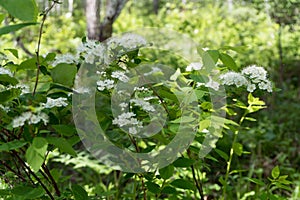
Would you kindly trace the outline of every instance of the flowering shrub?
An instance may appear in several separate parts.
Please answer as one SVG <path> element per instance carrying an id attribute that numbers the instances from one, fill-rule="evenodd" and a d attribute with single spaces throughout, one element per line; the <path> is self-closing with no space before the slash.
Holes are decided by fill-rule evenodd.
<path id="1" fill-rule="evenodd" d="M 242 144 L 236 140 L 244 120 L 253 121 L 248 115 L 266 107 L 265 103 L 254 95 L 256 90 L 272 91 L 272 85 L 264 68 L 253 65 L 240 69 L 226 51 L 220 50 L 199 49 L 198 60 L 175 60 L 184 65 L 176 69 L 170 61 L 169 66 L 158 64 L 159 60 L 151 60 L 151 48 L 156 42 L 149 41 L 142 34 L 128 33 L 110 39 L 102 43 L 85 39 L 74 54 L 57 55 L 53 53 L 24 60 L 19 63 L 8 60 L 0 61 L 0 146 L 2 167 L 6 169 L 2 174 L 7 183 L 6 189 L 0 190 L 0 196 L 9 199 L 76 199 L 117 198 L 143 199 L 158 197 L 167 199 L 204 198 L 210 191 L 203 188 L 202 182 L 206 179 L 205 174 L 201 172 L 205 164 L 203 160 L 208 159 L 217 161 L 221 157 L 227 162 L 226 170 L 220 180 L 224 199 L 230 190 L 231 163 L 234 155 L 240 156 L 245 153 Z M 99 170 L 106 169 L 105 175 L 109 176 L 114 171 L 115 184 L 101 182 L 96 186 L 86 183 L 80 186 L 64 175 L 65 171 L 59 167 L 66 167 L 69 163 L 94 167 Z M 281 185 L 284 190 L 289 183 L 286 176 L 281 176 L 277 166 L 273 170 L 268 192 L 256 195 L 274 197 L 270 186 Z M 233 140 L 228 155 L 216 147 L 216 141 L 225 134 L 233 133 Z M 235 97 L 235 103 L 224 103 L 227 96 L 223 91 L 225 85 L 233 90 L 239 89 L 240 95 Z M 32 76 L 30 72 L 25 78 L 24 71 L 33 72 L 32 64 L 39 74 Z M 99 160 L 93 162 L 86 155 L 86 150 Z M 222 114 L 226 111 L 230 115 L 237 115 L 237 121 Z M 261 185 L 255 178 L 249 177 L 249 181 Z M 216 159 L 213 154 L 209 154 L 212 149 L 220 156 Z M 243 114 L 236 114 L 232 109 L 242 110 Z M 110 166 L 109 171 L 103 164 Z M 57 166 L 57 161 L 64 164 Z M 236 93 L 232 92 L 230 99 Z M 76 158 L 81 162 L 76 164 Z M 172 43 L 168 43 L 173 49 Z"/>

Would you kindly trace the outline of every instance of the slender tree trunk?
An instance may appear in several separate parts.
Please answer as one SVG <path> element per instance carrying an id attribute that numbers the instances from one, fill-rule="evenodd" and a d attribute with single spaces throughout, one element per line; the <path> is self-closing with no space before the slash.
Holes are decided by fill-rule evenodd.
<path id="1" fill-rule="evenodd" d="M 73 6 L 74 0 L 68 0 L 68 12 L 72 14 L 73 14 Z"/>
<path id="2" fill-rule="evenodd" d="M 228 7 L 228 11 L 231 12 L 233 9 L 233 0 L 227 0 Z"/>
<path id="3" fill-rule="evenodd" d="M 153 9 L 155 14 L 157 15 L 158 14 L 159 6 L 159 0 L 153 0 Z"/>
<path id="4" fill-rule="evenodd" d="M 120 14 L 125 5 L 128 0 L 109 0 L 107 1 L 106 10 L 106 14 L 100 26 L 100 28 L 99 41 L 103 41 L 111 37 L 113 29 L 113 24 Z"/>
<path id="5" fill-rule="evenodd" d="M 100 31 L 100 0 L 86 0 L 86 18 L 87 26 L 88 38 L 91 39 L 98 40 L 98 38 Z"/>

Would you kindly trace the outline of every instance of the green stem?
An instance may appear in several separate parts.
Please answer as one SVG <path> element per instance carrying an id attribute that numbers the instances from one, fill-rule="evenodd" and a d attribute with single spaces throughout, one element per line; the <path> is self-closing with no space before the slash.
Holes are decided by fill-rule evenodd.
<path id="1" fill-rule="evenodd" d="M 223 191 L 222 200 L 225 200 L 226 195 L 227 185 L 228 180 L 231 167 L 232 160 L 233 158 L 234 150 L 234 146 L 237 141 L 238 133 L 239 133 L 239 129 L 238 128 L 235 132 L 234 130 L 234 136 L 230 151 L 229 159 L 227 163 L 227 165 L 225 177 L 224 183 L 225 185 L 223 187 Z M 241 125 L 242 124 L 244 120 L 246 115 L 248 114 L 248 110 L 247 109 L 241 118 L 239 122 L 240 127 Z"/>

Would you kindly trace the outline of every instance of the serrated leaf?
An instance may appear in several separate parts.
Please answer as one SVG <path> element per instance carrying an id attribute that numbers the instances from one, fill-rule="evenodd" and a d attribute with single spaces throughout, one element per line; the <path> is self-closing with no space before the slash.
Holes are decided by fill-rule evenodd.
<path id="1" fill-rule="evenodd" d="M 173 175 L 174 171 L 174 167 L 173 165 L 169 165 L 163 168 L 159 169 L 159 173 L 160 175 L 163 179 L 167 179 L 171 177 Z"/>
<path id="2" fill-rule="evenodd" d="M 0 0 L 0 6 L 1 6 L 7 10 L 9 14 L 23 21 L 35 21 L 37 20 L 38 10 L 36 3 L 34 0 Z"/>
<path id="3" fill-rule="evenodd" d="M 48 144 L 46 139 L 39 137 L 35 137 L 31 145 L 27 150 L 25 155 L 27 162 L 31 167 L 35 173 L 39 170 L 44 161 L 45 157 L 45 154 L 47 150 Z"/>
<path id="4" fill-rule="evenodd" d="M 80 186 L 75 184 L 71 186 L 71 189 L 73 193 L 74 197 L 75 200 L 88 200 L 89 198 L 87 192 Z"/>
<path id="5" fill-rule="evenodd" d="M 17 31 L 18 30 L 28 26 L 35 25 L 38 23 L 21 23 L 19 24 L 5 26 L 0 28 L 0 35 L 8 34 L 8 33 Z"/>
<path id="6" fill-rule="evenodd" d="M 277 179 L 279 177 L 280 173 L 280 171 L 279 166 L 275 166 L 272 170 L 271 174 L 273 179 Z"/>
<path id="7" fill-rule="evenodd" d="M 4 143 L 0 145 L 0 152 L 3 151 L 9 151 L 17 149 L 22 147 L 28 143 L 25 141 L 17 140 L 13 140 L 15 141 L 9 141 L 11 142 Z"/>
<path id="8" fill-rule="evenodd" d="M 75 151 L 72 147 L 70 143 L 65 139 L 61 137 L 60 138 L 56 137 L 48 137 L 46 138 L 45 138 L 49 144 L 51 144 L 55 146 L 60 150 L 63 152 L 67 153 L 75 157 L 77 155 Z"/>
<path id="9" fill-rule="evenodd" d="M 51 72 L 51 76 L 53 80 L 53 82 L 61 84 L 67 86 L 72 86 L 75 78 L 75 76 L 77 72 L 77 67 L 73 65 L 62 63 L 60 64 L 58 64 Z"/>
<path id="10" fill-rule="evenodd" d="M 175 187 L 178 188 L 184 189 L 195 190 L 195 186 L 192 182 L 182 179 L 177 179 L 173 181 L 170 184 Z"/>
<path id="11" fill-rule="evenodd" d="M 158 194 L 160 191 L 160 186 L 157 184 L 150 181 L 146 182 L 147 189 L 151 192 L 155 194 Z"/>
<path id="12" fill-rule="evenodd" d="M 237 71 L 238 69 L 238 68 L 235 62 L 232 57 L 227 54 L 221 53 L 220 55 L 220 59 L 225 66 L 234 71 Z"/>
<path id="13" fill-rule="evenodd" d="M 193 164 L 194 164 L 195 161 L 191 159 L 181 157 L 179 158 L 175 161 L 173 163 L 174 166 L 177 167 L 189 167 Z"/>

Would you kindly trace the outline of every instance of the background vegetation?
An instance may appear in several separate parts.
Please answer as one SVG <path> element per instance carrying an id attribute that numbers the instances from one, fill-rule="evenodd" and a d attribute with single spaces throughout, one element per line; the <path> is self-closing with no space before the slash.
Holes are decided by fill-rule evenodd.
<path id="1" fill-rule="evenodd" d="M 242 68 L 252 64 L 265 67 L 270 74 L 270 79 L 274 82 L 275 88 L 271 95 L 263 92 L 256 93 L 265 101 L 267 108 L 252 115 L 256 122 L 246 121 L 236 142 L 242 147 L 241 153 L 233 156 L 229 179 L 224 182 L 224 177 L 234 135 L 234 128 L 225 131 L 217 144 L 216 149 L 203 159 L 197 160 L 187 156 L 155 174 L 143 174 L 146 185 L 140 182 L 141 175 L 120 172 L 109 168 L 93 159 L 84 149 L 79 141 L 72 122 L 70 108 L 60 109 L 53 111 L 54 124 L 63 124 L 67 126 L 52 126 L 48 131 L 60 133 L 73 146 L 72 150 L 62 149 L 54 151 L 56 145 L 48 147 L 49 154 L 46 159 L 42 170 L 45 174 L 37 172 L 31 179 L 36 187 L 28 186 L 22 177 L 29 173 L 27 168 L 23 171 L 13 162 L 20 162 L 15 158 L 10 158 L 10 149 L 4 148 L 6 130 L 12 130 L 5 125 L 7 117 L 3 109 L 0 116 L 2 140 L 0 145 L 1 159 L 0 198 L 7 199 L 49 199 L 49 195 L 44 194 L 37 185 L 39 177 L 56 199 L 143 199 L 143 190 L 147 190 L 147 199 L 201 199 L 228 199 L 300 199 L 300 75 L 300 0 L 249 0 L 227 1 L 211 0 L 187 1 L 181 0 L 169 1 L 165 0 L 155 1 L 146 0 L 144 1 L 128 1 L 113 25 L 113 36 L 142 27 L 159 27 L 171 29 L 190 36 L 199 46 L 221 51 L 231 56 L 238 66 Z M 51 72 L 51 66 L 45 57 L 51 53 L 60 54 L 75 53 L 77 47 L 87 34 L 87 26 L 85 14 L 85 3 L 80 0 L 64 1 L 48 13 L 44 26 L 40 52 L 47 69 L 41 75 L 39 89 L 47 88 L 47 92 L 39 94 L 34 98 L 27 96 L 19 101 L 36 101 L 50 96 L 55 97 L 60 96 L 61 88 L 56 85 L 48 85 L 47 70 Z M 0 66 L 6 66 L 16 71 L 16 76 L 30 86 L 30 91 L 34 90 L 36 60 L 29 60 L 35 57 L 40 28 L 40 24 L 30 26 L 0 36 L 0 54 L 3 58 L 0 62 Z M 1 28 L 5 26 L 20 23 L 22 20 L 10 15 L 1 6 L 0 15 Z M 38 0 L 38 13 L 43 13 L 53 1 Z M 233 110 L 238 114 L 234 115 L 227 114 L 229 119 L 236 121 L 241 114 L 242 110 Z M 198 169 L 198 183 L 192 181 L 194 170 L 191 165 Z M 228 102 L 234 104 L 233 99 L 235 92 L 228 90 Z M 154 60 L 163 60 L 162 54 L 152 55 Z M 105 10 L 106 0 L 99 5 L 99 10 Z M 39 15 L 36 22 L 42 22 L 43 15 Z M 22 153 L 22 149 L 18 149 L 11 154 Z M 100 19 L 104 19 L 105 11 L 100 13 Z M 196 189 L 200 183 L 203 194 Z M 0 101 L 7 94 L 1 93 Z M 33 139 L 24 137 L 31 144 Z M 163 61 L 170 62 L 175 66 L 180 65 L 171 61 Z M 21 129 L 24 133 L 34 131 Z M 50 182 L 44 177 L 46 173 Z M 244 101 L 248 97 L 243 94 Z M 54 178 L 54 185 L 50 177 Z"/>

